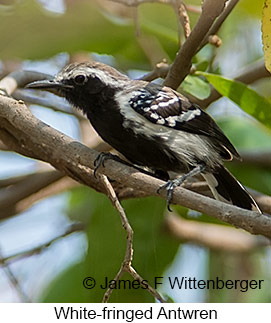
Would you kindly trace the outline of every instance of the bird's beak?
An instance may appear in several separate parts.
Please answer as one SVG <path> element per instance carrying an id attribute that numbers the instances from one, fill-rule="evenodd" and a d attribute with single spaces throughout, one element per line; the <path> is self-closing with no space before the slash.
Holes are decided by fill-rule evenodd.
<path id="1" fill-rule="evenodd" d="M 59 95 L 57 96 L 62 96 L 63 90 L 73 88 L 73 86 L 71 85 L 65 84 L 61 82 L 54 80 L 43 80 L 39 81 L 35 81 L 30 83 L 25 86 L 25 88 L 41 90 L 45 90 L 53 93 Z"/>

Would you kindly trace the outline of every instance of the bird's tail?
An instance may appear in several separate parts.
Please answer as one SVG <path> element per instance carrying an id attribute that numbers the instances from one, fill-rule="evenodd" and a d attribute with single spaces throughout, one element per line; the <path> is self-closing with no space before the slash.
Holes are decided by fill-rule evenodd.
<path id="1" fill-rule="evenodd" d="M 247 191 L 243 186 L 224 166 L 221 165 L 216 167 L 212 173 L 202 174 L 209 186 L 215 198 L 218 200 L 232 204 L 245 209 L 257 211 L 260 213 L 262 213 L 259 207 L 251 195 Z"/>

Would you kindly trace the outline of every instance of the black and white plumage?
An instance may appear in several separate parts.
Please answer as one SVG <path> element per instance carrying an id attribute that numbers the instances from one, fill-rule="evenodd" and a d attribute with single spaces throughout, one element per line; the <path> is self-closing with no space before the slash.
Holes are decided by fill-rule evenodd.
<path id="1" fill-rule="evenodd" d="M 187 177 L 201 173 L 206 180 L 215 198 L 248 209 L 252 209 L 260 211 L 256 203 L 244 188 L 223 166 L 223 160 L 230 160 L 234 157 L 240 158 L 234 147 L 212 118 L 199 107 L 177 92 L 169 88 L 138 80 L 132 80 L 111 67 L 101 63 L 94 62 L 74 63 L 67 66 L 51 80 L 39 81 L 29 84 L 27 88 L 46 89 L 64 97 L 76 107 L 84 112 L 97 132 L 104 140 L 128 159 L 133 164 L 150 168 L 155 172 L 161 174 L 166 178 L 169 173 L 185 174 L 171 181 L 164 186 L 168 191 L 168 199 L 171 200 L 173 189 L 184 181 Z"/>

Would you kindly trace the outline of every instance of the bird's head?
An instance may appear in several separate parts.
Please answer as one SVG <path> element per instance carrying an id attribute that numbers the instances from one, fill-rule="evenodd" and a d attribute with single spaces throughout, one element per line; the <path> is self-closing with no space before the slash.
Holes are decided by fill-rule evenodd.
<path id="1" fill-rule="evenodd" d="M 85 101 L 89 100 L 105 91 L 114 93 L 117 90 L 123 88 L 129 79 L 129 78 L 108 65 L 96 62 L 86 62 L 84 63 L 73 63 L 65 67 L 53 78 L 48 80 L 36 81 L 28 84 L 26 88 L 45 90 L 66 98 L 66 99 L 79 108 L 86 103 Z"/>

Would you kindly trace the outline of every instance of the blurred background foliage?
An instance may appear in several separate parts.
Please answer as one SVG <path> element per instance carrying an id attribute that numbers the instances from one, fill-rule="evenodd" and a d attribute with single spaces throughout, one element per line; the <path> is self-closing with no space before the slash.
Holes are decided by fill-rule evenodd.
<path id="1" fill-rule="evenodd" d="M 136 8 L 128 7 L 105 0 L 91 0 L 41 1 L 33 0 L 9 1 L 0 1 L 0 46 L 1 72 L 2 77 L 10 70 L 20 67 L 54 74 L 69 61 L 79 58 L 94 58 L 114 66 L 134 77 L 142 76 L 165 58 L 169 64 L 173 61 L 184 36 L 174 9 L 169 5 L 153 3 L 144 4 Z M 74 222 L 84 223 L 85 231 L 75 232 L 41 249 L 40 254 L 13 261 L 10 266 L 24 291 L 33 301 L 48 302 L 100 302 L 105 291 L 97 287 L 92 290 L 84 289 L 82 283 L 84 277 L 91 276 L 95 278 L 98 285 L 103 283 L 105 276 L 112 280 L 121 265 L 125 249 L 125 236 L 118 215 L 106 197 L 86 187 L 77 187 L 39 202 L 21 214 L 1 222 L 0 229 L 2 258 L 32 249 L 60 235 Z M 205 301 L 222 302 L 271 301 L 271 273 L 270 248 L 262 248 L 239 252 L 209 249 L 208 245 L 197 246 L 189 241 L 181 241 L 172 235 L 165 226 L 165 202 L 157 198 L 144 198 L 124 201 L 123 204 L 135 233 L 134 242 L 134 266 L 140 275 L 152 284 L 155 276 L 186 276 L 201 279 L 220 277 L 226 279 L 265 279 L 263 290 L 251 290 L 246 293 L 230 290 L 211 291 L 193 290 L 172 290 L 165 284 L 160 289 L 164 296 L 175 302 Z M 242 0 L 224 23 L 219 33 L 223 43 L 219 48 L 207 44 L 193 59 L 197 71 L 219 74 L 230 79 L 241 69 L 263 57 L 261 41 L 260 23 L 263 0 Z M 208 109 L 240 152 L 252 152 L 271 151 L 270 123 L 265 120 L 265 126 L 251 116 L 257 117 L 246 101 L 243 106 L 224 97 L 211 105 Z M 243 184 L 266 194 L 271 195 L 271 181 L 270 168 L 233 164 L 230 169 Z M 33 113 L 44 121 L 79 140 L 86 141 L 77 118 L 36 106 L 31 106 Z M 0 152 L 1 179 L 42 169 L 42 163 L 30 160 L 9 152 Z M 181 86 L 182 90 L 202 100 L 210 95 L 210 84 L 201 76 L 189 75 Z M 110 301 L 121 302 L 153 302 L 153 297 L 143 289 L 131 290 L 114 290 Z M 251 85 L 253 90 L 252 100 L 265 100 L 264 114 L 270 116 L 270 79 L 265 78 Z M 2 269 L 0 279 L 0 301 L 20 301 L 15 287 L 10 284 Z M 207 216 L 176 207 L 175 211 L 182 218 L 199 222 L 226 225 Z M 200 13 L 189 12 L 192 27 L 197 20 Z M 186 4 L 199 8 L 201 0 L 186 0 Z M 241 94 L 237 83 L 231 81 L 231 87 Z M 122 279 L 132 279 L 127 275 Z"/>

